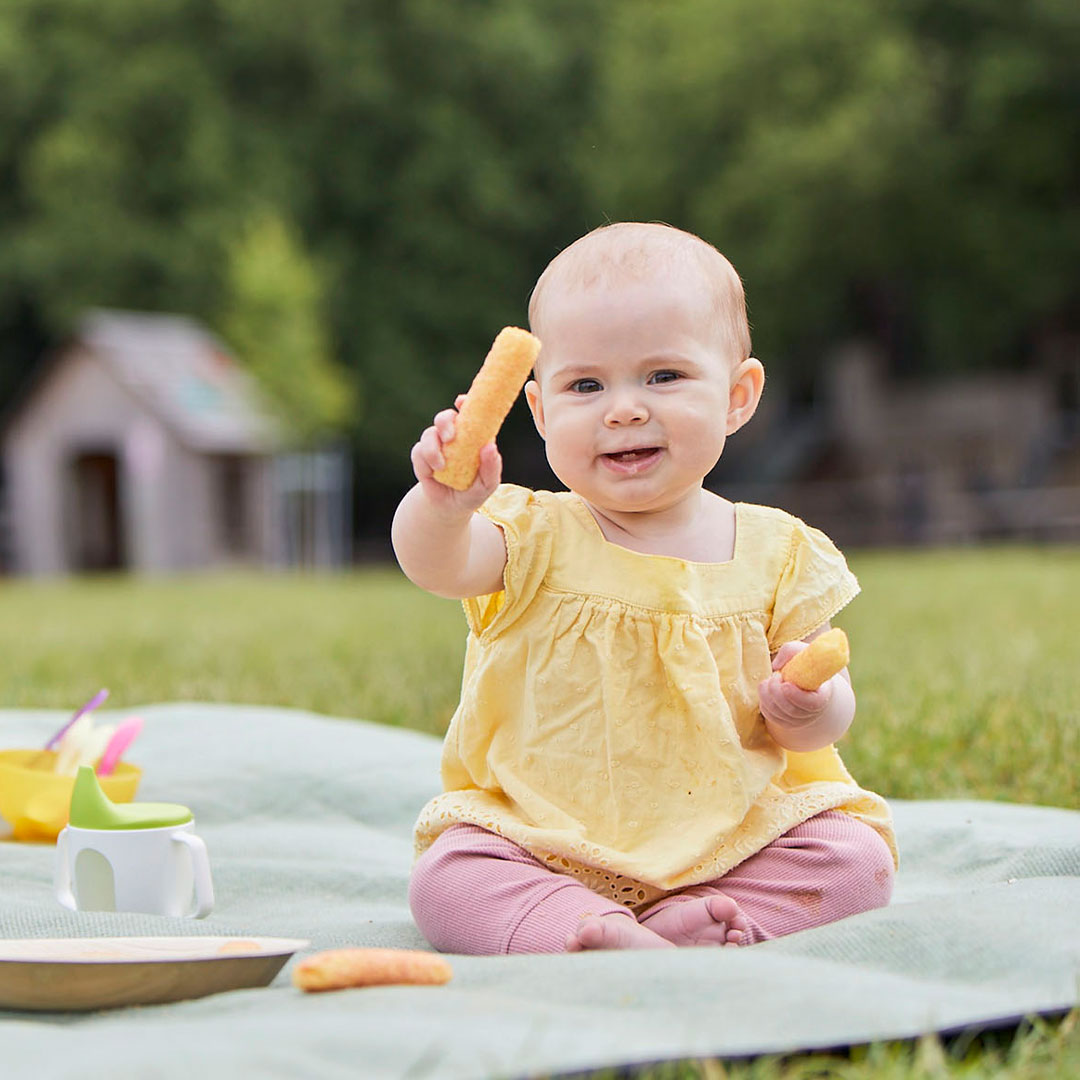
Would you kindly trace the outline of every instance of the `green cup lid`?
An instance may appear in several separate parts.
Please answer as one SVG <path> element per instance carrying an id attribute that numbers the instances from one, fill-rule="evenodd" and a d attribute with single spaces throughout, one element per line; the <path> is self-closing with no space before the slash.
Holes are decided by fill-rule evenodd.
<path id="1" fill-rule="evenodd" d="M 144 802 L 114 803 L 104 794 L 92 767 L 79 766 L 71 799 L 69 822 L 72 827 L 99 830 L 123 830 L 146 829 L 179 825 L 192 820 L 193 816 L 188 808 L 177 804 Z"/>

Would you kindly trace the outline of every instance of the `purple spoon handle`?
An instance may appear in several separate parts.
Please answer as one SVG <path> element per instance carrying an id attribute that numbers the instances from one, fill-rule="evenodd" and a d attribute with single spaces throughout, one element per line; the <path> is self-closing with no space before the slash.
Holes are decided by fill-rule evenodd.
<path id="1" fill-rule="evenodd" d="M 78 709 L 69 721 L 55 733 L 45 745 L 45 750 L 54 750 L 68 730 L 84 715 L 100 706 L 108 697 L 110 692 L 106 689 L 102 689 L 88 701 Z"/>

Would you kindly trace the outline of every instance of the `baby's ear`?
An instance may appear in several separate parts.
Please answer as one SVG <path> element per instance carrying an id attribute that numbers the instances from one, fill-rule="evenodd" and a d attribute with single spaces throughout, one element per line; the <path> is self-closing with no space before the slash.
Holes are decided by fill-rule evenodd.
<path id="1" fill-rule="evenodd" d="M 726 434 L 731 436 L 751 419 L 760 401 L 763 390 L 765 375 L 763 365 L 755 357 L 750 357 L 737 366 L 733 374 L 730 391 L 727 417 Z"/>
<path id="2" fill-rule="evenodd" d="M 526 400 L 534 421 L 536 428 L 542 439 L 546 439 L 543 404 L 539 385 L 535 379 L 531 379 L 525 385 L 524 389 Z"/>

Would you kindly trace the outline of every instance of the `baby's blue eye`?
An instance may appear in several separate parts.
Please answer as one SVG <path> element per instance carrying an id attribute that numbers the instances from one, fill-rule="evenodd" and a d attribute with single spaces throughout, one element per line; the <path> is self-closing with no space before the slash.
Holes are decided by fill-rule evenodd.
<path id="1" fill-rule="evenodd" d="M 597 380 L 590 378 L 583 378 L 572 383 L 570 388 L 573 392 L 586 394 L 589 393 L 594 393 L 602 389 L 601 385 Z"/>
<path id="2" fill-rule="evenodd" d="M 667 370 L 655 372 L 650 378 L 650 381 L 656 383 L 665 383 L 675 381 L 681 377 L 678 372 Z"/>

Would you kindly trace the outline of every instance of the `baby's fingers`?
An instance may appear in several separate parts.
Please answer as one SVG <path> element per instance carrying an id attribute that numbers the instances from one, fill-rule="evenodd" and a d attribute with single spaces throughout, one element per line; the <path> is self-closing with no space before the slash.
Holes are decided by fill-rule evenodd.
<path id="1" fill-rule="evenodd" d="M 759 684 L 759 698 L 763 711 L 772 718 L 781 718 L 791 722 L 797 722 L 809 720 L 817 716 L 827 707 L 832 695 L 832 684 L 828 682 L 816 691 L 806 691 L 791 683 L 784 681 L 779 673 L 775 673 Z"/>
<path id="2" fill-rule="evenodd" d="M 433 426 L 442 442 L 449 442 L 455 437 L 457 413 L 456 409 L 447 409 L 439 412 L 434 418 Z"/>
<path id="3" fill-rule="evenodd" d="M 500 453 L 494 443 L 489 443 L 481 449 L 479 457 L 479 465 L 476 483 L 489 494 L 497 487 L 501 479 L 502 467 L 502 461 Z"/>
<path id="4" fill-rule="evenodd" d="M 828 681 L 816 690 L 806 690 L 794 684 L 774 675 L 778 682 L 777 690 L 792 709 L 813 713 L 820 712 L 826 707 L 832 695 L 832 686 Z"/>
<path id="5" fill-rule="evenodd" d="M 442 451 L 442 440 L 434 425 L 425 429 L 417 443 L 413 446 L 410 456 L 414 471 L 418 479 L 428 479 L 436 469 L 442 468 L 445 463 Z"/>
<path id="6" fill-rule="evenodd" d="M 778 671 L 784 667 L 784 665 L 796 655 L 808 647 L 807 643 L 799 640 L 784 643 L 775 655 L 772 662 L 772 667 L 773 671 Z"/>

